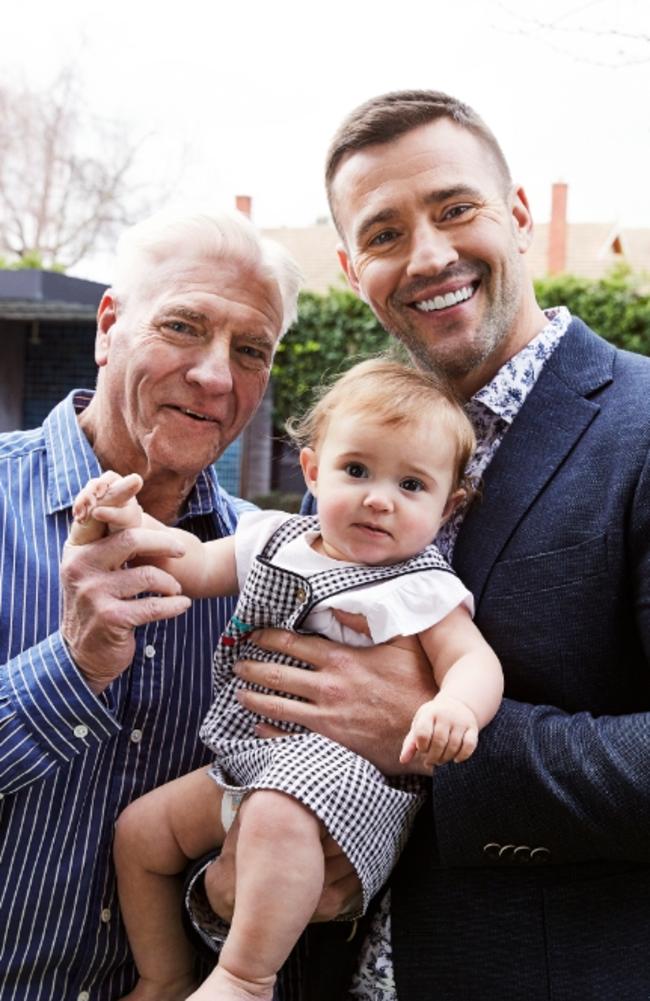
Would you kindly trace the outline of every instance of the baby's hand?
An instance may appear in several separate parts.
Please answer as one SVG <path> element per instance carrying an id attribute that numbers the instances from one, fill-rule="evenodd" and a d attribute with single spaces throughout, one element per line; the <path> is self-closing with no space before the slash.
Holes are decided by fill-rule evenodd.
<path id="1" fill-rule="evenodd" d="M 84 545 L 99 539 L 108 531 L 118 531 L 125 528 L 139 527 L 142 522 L 142 509 L 135 498 L 143 484 L 142 478 L 136 473 L 124 477 L 112 471 L 107 471 L 97 478 L 91 479 L 80 492 L 73 505 L 74 520 L 68 542 L 73 545 Z"/>
<path id="2" fill-rule="evenodd" d="M 460 762 L 465 761 L 475 750 L 478 740 L 478 723 L 474 714 L 465 703 L 440 691 L 434 699 L 423 704 L 416 712 L 409 732 L 405 738 L 400 756 L 400 762 L 407 764 L 418 754 L 428 768 L 451 761 Z"/>

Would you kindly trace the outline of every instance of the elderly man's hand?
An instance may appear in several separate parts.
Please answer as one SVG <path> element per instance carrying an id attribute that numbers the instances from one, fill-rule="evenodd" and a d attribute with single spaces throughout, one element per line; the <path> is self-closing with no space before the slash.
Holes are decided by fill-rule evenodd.
<path id="1" fill-rule="evenodd" d="M 315 922 L 330 921 L 345 913 L 353 913 L 360 908 L 362 898 L 360 882 L 352 865 L 332 838 L 326 837 L 323 842 L 325 858 L 325 870 L 323 891 L 315 912 L 311 920 Z M 230 924 L 234 908 L 235 894 L 235 856 L 239 826 L 236 819 L 224 842 L 220 854 L 205 872 L 205 893 L 212 910 Z"/>
<path id="2" fill-rule="evenodd" d="M 266 629 L 253 634 L 253 641 L 264 650 L 280 652 L 313 665 L 312 671 L 277 663 L 248 660 L 237 663 L 235 673 L 247 682 L 265 687 L 279 693 L 271 695 L 247 689 L 238 693 L 238 698 L 249 709 L 272 720 L 297 723 L 337 741 L 369 760 L 386 774 L 414 773 L 431 774 L 431 769 L 419 754 L 406 765 L 399 762 L 402 744 L 418 707 L 432 698 L 436 691 L 431 667 L 416 638 L 405 638 L 373 647 L 351 647 L 313 636 L 306 636 L 278 630 Z M 274 728 L 262 725 L 257 728 L 258 735 L 266 737 L 275 735 Z M 282 693 L 297 696 L 299 700 L 285 697 Z"/>
<path id="3" fill-rule="evenodd" d="M 173 618 L 186 611 L 192 601 L 180 593 L 180 584 L 168 573 L 153 565 L 128 566 L 130 561 L 179 556 L 184 552 L 172 535 L 149 529 L 127 529 L 89 544 L 78 546 L 65 544 L 61 567 L 63 606 L 61 633 L 73 659 L 92 690 L 98 694 L 130 665 L 135 651 L 134 631 L 136 627 L 155 620 Z M 141 598 L 136 596 L 150 592 L 154 594 Z"/>

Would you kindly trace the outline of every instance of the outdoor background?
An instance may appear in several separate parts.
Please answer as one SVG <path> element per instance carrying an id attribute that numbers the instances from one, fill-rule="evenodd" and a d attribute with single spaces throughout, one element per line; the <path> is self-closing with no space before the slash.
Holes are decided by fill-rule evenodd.
<path id="1" fill-rule="evenodd" d="M 564 304 L 618 346 L 650 354 L 650 3 L 646 0 L 427 0 L 275 0 L 110 0 L 38 0 L 22 3 L 4 3 L 0 33 L 0 430 L 35 426 L 71 387 L 94 384 L 94 314 L 103 285 L 111 283 L 114 246 L 121 229 L 161 207 L 203 210 L 234 207 L 237 195 L 252 199 L 252 220 L 294 252 L 308 279 L 297 323 L 278 350 L 271 387 L 254 422 L 217 463 L 221 480 L 231 491 L 259 499 L 262 495 L 302 490 L 294 455 L 282 442 L 284 421 L 310 404 L 314 389 L 363 355 L 382 349 L 388 340 L 365 305 L 344 289 L 335 258 L 336 235 L 329 223 L 322 177 L 326 146 L 343 117 L 366 98 L 394 89 L 431 88 L 446 91 L 474 106 L 499 138 L 517 181 L 526 189 L 538 231 L 526 259 L 542 306 Z M 569 212 L 559 211 L 567 250 L 552 262 L 551 187 L 567 184 Z M 90 286 L 53 276 L 11 272 L 15 269 L 55 269 L 102 284 Z"/>
<path id="2" fill-rule="evenodd" d="M 452 0 L 301 0 L 101 0 L 37 0 L 21 3 L 4 2 L 0 38 L 0 85 L 49 87 L 64 67 L 75 72 L 80 101 L 88 114 L 122 124 L 138 152 L 129 178 L 133 205 L 148 208 L 160 194 L 167 203 L 231 206 L 236 193 L 253 196 L 253 220 L 261 227 L 308 225 L 327 213 L 322 184 L 322 164 L 327 141 L 345 113 L 368 97 L 392 89 L 422 87 L 446 90 L 475 106 L 498 136 L 516 175 L 527 189 L 536 219 L 549 219 L 551 182 L 569 182 L 569 221 L 617 220 L 625 225 L 650 226 L 649 142 L 650 130 L 650 4 L 645 0 Z M 106 259 L 94 253 L 71 273 L 110 282 Z"/>

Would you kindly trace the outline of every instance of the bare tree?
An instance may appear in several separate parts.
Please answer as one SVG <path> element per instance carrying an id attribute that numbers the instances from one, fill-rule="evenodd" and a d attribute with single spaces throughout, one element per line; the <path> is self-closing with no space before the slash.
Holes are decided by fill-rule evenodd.
<path id="1" fill-rule="evenodd" d="M 55 264 L 69 267 L 105 244 L 134 217 L 134 188 L 130 182 L 130 174 L 140 148 L 124 126 L 93 117 L 85 112 L 75 70 L 64 71 L 47 91 L 19 90 L 0 85 L 0 252 L 18 259 L 35 255 L 46 267 Z"/>
<path id="2" fill-rule="evenodd" d="M 507 3 L 500 2 L 495 6 L 508 16 L 507 32 L 535 38 L 552 49 L 580 62 L 616 69 L 650 62 L 650 33 L 647 28 L 646 0 L 619 0 L 615 3 L 598 0 L 588 0 L 567 5 L 559 12 L 547 17 L 535 16 L 520 8 L 515 10 Z"/>

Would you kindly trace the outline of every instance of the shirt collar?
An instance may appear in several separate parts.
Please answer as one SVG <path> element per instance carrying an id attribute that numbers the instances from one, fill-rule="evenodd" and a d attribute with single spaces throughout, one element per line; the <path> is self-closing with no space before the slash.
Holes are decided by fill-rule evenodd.
<path id="1" fill-rule="evenodd" d="M 79 426 L 77 416 L 89 403 L 93 393 L 87 390 L 74 390 L 54 408 L 45 420 L 43 426 L 46 448 L 48 473 L 47 486 L 47 505 L 49 514 L 72 506 L 73 500 L 88 480 L 101 474 L 101 468 L 89 442 Z"/>
<path id="2" fill-rule="evenodd" d="M 48 514 L 71 507 L 76 496 L 89 479 L 101 475 L 102 469 L 87 438 L 79 425 L 78 416 L 88 405 L 94 394 L 91 390 L 75 389 L 54 408 L 45 420 L 43 426 L 47 455 L 48 477 L 47 496 Z M 197 516 L 215 514 L 232 531 L 234 527 L 231 508 L 227 500 L 227 496 L 220 486 L 213 466 L 209 466 L 200 473 L 187 501 L 179 522 Z"/>
<path id="3" fill-rule="evenodd" d="M 231 527 L 230 509 L 226 503 L 226 495 L 219 484 L 214 466 L 211 465 L 200 472 L 193 488 L 188 497 L 183 511 L 179 519 L 179 524 L 187 519 L 203 515 L 216 514 L 227 523 L 231 531 L 234 530 L 234 523 Z"/>
<path id="4" fill-rule="evenodd" d="M 544 310 L 548 322 L 534 338 L 502 366 L 491 381 L 484 386 L 472 397 L 467 406 L 469 414 L 478 405 L 486 408 L 509 424 L 513 421 L 526 398 L 538 378 L 545 363 L 553 352 L 571 322 L 571 315 L 566 307 L 560 306 Z"/>

